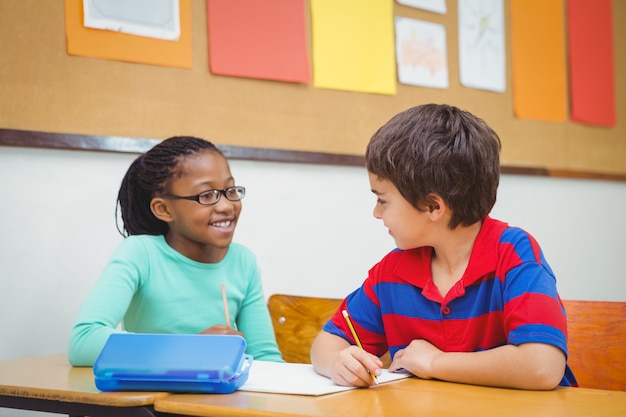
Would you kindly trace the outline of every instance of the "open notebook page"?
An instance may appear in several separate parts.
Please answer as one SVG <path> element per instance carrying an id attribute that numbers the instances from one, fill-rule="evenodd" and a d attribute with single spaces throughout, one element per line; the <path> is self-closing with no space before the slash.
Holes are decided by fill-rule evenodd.
<path id="1" fill-rule="evenodd" d="M 306 395 L 316 396 L 354 389 L 355 387 L 338 386 L 329 379 L 316 373 L 311 364 L 284 363 L 261 361 L 254 360 L 252 364 L 247 382 L 238 390 L 274 393 Z M 392 373 L 383 368 L 381 375 L 377 377 L 379 384 L 409 377 L 409 373 Z"/>

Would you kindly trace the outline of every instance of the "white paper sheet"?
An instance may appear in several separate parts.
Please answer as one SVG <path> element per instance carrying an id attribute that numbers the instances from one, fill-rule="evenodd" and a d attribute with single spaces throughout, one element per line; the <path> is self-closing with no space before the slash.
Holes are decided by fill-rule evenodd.
<path id="1" fill-rule="evenodd" d="M 261 361 L 254 360 L 252 364 L 247 382 L 238 390 L 245 391 L 305 395 L 317 396 L 354 389 L 356 387 L 347 387 L 335 385 L 330 379 L 316 373 L 311 364 L 284 363 Z M 409 377 L 409 373 L 392 373 L 384 369 L 382 373 L 377 379 L 380 384 Z"/>
<path id="2" fill-rule="evenodd" d="M 446 4 L 445 0 L 398 0 L 398 3 L 401 4 L 441 14 L 445 14 L 447 11 Z"/>
<path id="3" fill-rule="evenodd" d="M 167 40 L 178 40 L 180 36 L 180 13 L 178 0 L 83 0 L 84 22 L 84 27 L 120 32 L 135 35 Z"/>

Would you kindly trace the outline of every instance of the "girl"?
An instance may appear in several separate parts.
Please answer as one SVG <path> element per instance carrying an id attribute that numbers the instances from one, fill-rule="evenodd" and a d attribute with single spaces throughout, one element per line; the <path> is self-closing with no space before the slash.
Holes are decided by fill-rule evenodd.
<path id="1" fill-rule="evenodd" d="M 245 247 L 231 241 L 242 207 L 241 200 L 245 195 L 245 188 L 236 185 L 226 158 L 211 142 L 193 137 L 172 137 L 160 143 L 134 161 L 123 178 L 118 197 L 125 238 L 113 254 L 92 291 L 82 307 L 71 332 L 68 353 L 69 362 L 75 366 L 92 366 L 110 334 L 122 331 L 141 333 L 171 333 L 240 334 L 246 338 L 247 353 L 259 360 L 282 361 L 275 339 L 261 284 L 260 275 L 255 256 Z M 227 324 L 222 299 L 222 284 L 226 288 L 229 315 L 234 321 Z"/>

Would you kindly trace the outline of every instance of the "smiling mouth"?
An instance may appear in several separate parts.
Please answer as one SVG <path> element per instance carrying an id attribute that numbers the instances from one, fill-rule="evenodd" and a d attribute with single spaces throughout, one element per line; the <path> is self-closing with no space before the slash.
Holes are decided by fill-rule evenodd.
<path id="1" fill-rule="evenodd" d="M 226 228 L 230 226 L 232 222 L 229 220 L 227 221 L 225 221 L 213 223 L 209 224 L 214 227 L 225 228 Z"/>

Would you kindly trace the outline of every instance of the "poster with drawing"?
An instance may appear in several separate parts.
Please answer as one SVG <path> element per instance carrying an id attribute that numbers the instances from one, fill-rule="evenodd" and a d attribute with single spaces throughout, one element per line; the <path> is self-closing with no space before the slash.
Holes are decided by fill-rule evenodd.
<path id="1" fill-rule="evenodd" d="M 396 41 L 396 51 L 399 83 L 436 88 L 448 88 L 448 70 L 445 26 L 439 24 L 402 17 L 396 17 L 395 21 Z"/>
<path id="2" fill-rule="evenodd" d="M 504 92 L 506 88 L 503 0 L 458 0 L 459 59 L 461 84 L 467 87 L 489 90 L 497 92 Z"/>

